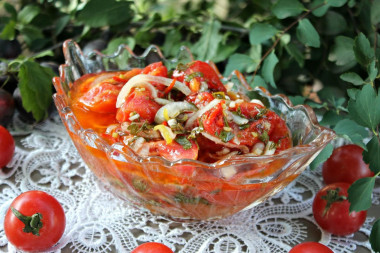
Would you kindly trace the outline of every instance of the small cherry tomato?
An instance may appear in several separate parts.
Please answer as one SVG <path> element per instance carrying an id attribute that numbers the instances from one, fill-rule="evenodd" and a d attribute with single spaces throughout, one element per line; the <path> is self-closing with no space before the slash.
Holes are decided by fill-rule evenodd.
<path id="1" fill-rule="evenodd" d="M 330 184 L 338 182 L 345 182 L 351 184 L 357 180 L 364 177 L 370 177 L 375 174 L 369 169 L 369 167 L 363 160 L 362 154 L 363 150 L 362 148 L 358 146 L 353 144 L 349 144 L 337 148 L 333 152 L 329 159 L 323 164 L 322 171 L 322 175 L 325 183 Z"/>
<path id="2" fill-rule="evenodd" d="M 39 252 L 47 250 L 57 243 L 64 233 L 66 223 L 65 222 L 65 214 L 63 209 L 59 202 L 52 196 L 42 191 L 29 191 L 21 194 L 12 202 L 4 218 L 4 232 L 10 243 L 20 250 L 30 252 Z"/>
<path id="3" fill-rule="evenodd" d="M 0 169 L 4 167 L 9 163 L 13 156 L 15 149 L 15 144 L 14 140 L 12 136 L 8 131 L 7 129 L 0 125 L 0 146 L 2 151 L 0 153 Z"/>
<path id="4" fill-rule="evenodd" d="M 163 244 L 155 242 L 148 242 L 143 244 L 142 244 L 134 249 L 131 253 L 173 253 L 173 251 L 168 247 Z"/>
<path id="5" fill-rule="evenodd" d="M 289 252 L 290 253 L 333 253 L 333 251 L 329 248 L 323 244 L 316 242 L 306 242 L 299 244 L 292 248 Z"/>
<path id="6" fill-rule="evenodd" d="M 356 211 L 349 212 L 349 208 L 350 204 L 347 198 L 348 194 L 347 191 L 350 186 L 348 183 L 336 183 L 325 186 L 317 193 L 313 202 L 313 214 L 316 221 L 322 229 L 326 230 L 326 231 L 339 236 L 348 235 L 358 231 L 365 221 L 367 213 L 366 211 L 354 212 Z"/>

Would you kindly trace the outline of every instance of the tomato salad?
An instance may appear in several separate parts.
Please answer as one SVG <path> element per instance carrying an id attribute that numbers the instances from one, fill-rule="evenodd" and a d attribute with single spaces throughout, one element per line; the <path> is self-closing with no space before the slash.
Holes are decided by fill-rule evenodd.
<path id="1" fill-rule="evenodd" d="M 250 100 L 244 95 L 231 91 L 228 84 L 224 85 L 216 72 L 208 63 L 200 61 L 194 61 L 187 64 L 180 64 L 170 72 L 162 62 L 153 63 L 142 69 L 133 69 L 129 71 L 109 72 L 85 75 L 75 82 L 71 90 L 71 104 L 77 117 L 85 127 L 92 128 L 112 144 L 118 142 L 122 143 L 134 150 L 141 157 L 154 156 L 160 156 L 170 161 L 175 161 L 181 159 L 192 159 L 207 162 L 214 162 L 227 157 L 240 154 L 263 155 L 270 155 L 291 147 L 291 140 L 289 131 L 283 119 L 266 107 L 258 100 Z"/>

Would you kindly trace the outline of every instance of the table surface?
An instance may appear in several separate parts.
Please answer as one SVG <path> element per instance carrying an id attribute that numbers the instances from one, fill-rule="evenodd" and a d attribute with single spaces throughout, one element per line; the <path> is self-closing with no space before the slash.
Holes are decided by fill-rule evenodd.
<path id="1" fill-rule="evenodd" d="M 221 220 L 205 222 L 178 222 L 162 217 L 154 216 L 147 211 L 134 208 L 128 203 L 117 198 L 102 185 L 85 165 L 77 153 L 58 116 L 54 115 L 46 121 L 36 126 L 27 125 L 16 117 L 10 129 L 17 141 L 16 151 L 12 161 L 0 174 L 0 252 L 15 252 L 13 246 L 8 244 L 3 229 L 4 214 L 13 199 L 21 193 L 30 190 L 43 190 L 56 197 L 65 209 L 67 223 L 65 232 L 59 243 L 51 250 L 55 252 L 129 252 L 138 245 L 150 241 L 163 242 L 175 252 L 288 252 L 292 246 L 305 241 L 318 241 L 327 245 L 336 252 L 371 252 L 368 238 L 372 224 L 380 215 L 380 185 L 377 179 L 373 200 L 373 205 L 368 212 L 367 219 L 360 231 L 348 237 L 338 237 L 322 231 L 316 224 L 312 215 L 311 206 L 314 195 L 323 185 L 319 169 L 315 171 L 306 170 L 284 190 L 272 198 L 257 206 Z"/>

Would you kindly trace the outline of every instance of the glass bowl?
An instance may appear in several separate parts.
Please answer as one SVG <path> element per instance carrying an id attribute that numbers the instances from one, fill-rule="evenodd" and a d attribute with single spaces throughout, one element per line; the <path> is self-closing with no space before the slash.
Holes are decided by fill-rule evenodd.
<path id="1" fill-rule="evenodd" d="M 252 91 L 240 72 L 234 71 L 229 78 L 224 78 L 219 74 L 221 79 L 240 84 L 235 86 L 243 92 L 254 92 L 264 100 L 267 105 L 284 119 L 292 135 L 293 147 L 273 155 L 254 156 L 249 154 L 232 156 L 214 163 L 207 163 L 196 160 L 184 159 L 173 162 L 157 156 L 141 157 L 128 147 L 120 143 L 110 145 L 93 131 L 82 127 L 69 105 L 69 91 L 74 81 L 85 74 L 105 71 L 124 70 L 138 67 L 142 68 L 153 62 L 162 61 L 170 68 L 178 64 L 192 61 L 193 57 L 187 48 L 182 48 L 175 59 L 165 59 L 157 46 L 149 46 L 142 55 L 136 55 L 126 46 L 121 45 L 114 55 L 104 55 L 95 51 L 85 56 L 75 41 L 69 40 L 64 43 L 63 48 L 66 63 L 60 66 L 60 76 L 52 79 L 56 90 L 54 100 L 61 118 L 75 146 L 87 165 L 100 180 L 116 195 L 138 207 L 147 209 L 155 214 L 183 220 L 207 220 L 223 218 L 258 204 L 281 190 L 298 176 L 335 136 L 333 131 L 319 125 L 313 111 L 308 106 L 293 106 L 287 97 L 282 95 L 272 96 L 262 89 Z"/>

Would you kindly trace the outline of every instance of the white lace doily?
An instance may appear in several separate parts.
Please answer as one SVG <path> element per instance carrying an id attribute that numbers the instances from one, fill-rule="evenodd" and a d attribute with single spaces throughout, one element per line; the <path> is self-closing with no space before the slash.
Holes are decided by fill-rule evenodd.
<path id="1" fill-rule="evenodd" d="M 65 233 L 52 252 L 129 252 L 140 244 L 152 241 L 164 243 L 175 252 L 186 253 L 205 252 L 210 253 L 223 252 L 250 252 L 288 252 L 293 245 L 306 241 L 319 241 L 327 245 L 336 252 L 366 252 L 370 252 L 368 237 L 375 217 L 368 217 L 363 227 L 354 236 L 337 237 L 321 231 L 315 223 L 311 209 L 313 197 L 322 186 L 320 173 L 307 170 L 279 194 L 267 201 L 249 210 L 241 212 L 231 217 L 219 221 L 182 223 L 173 221 L 163 217 L 154 216 L 148 212 L 134 208 L 127 203 L 115 197 L 103 187 L 83 162 L 77 153 L 57 114 L 34 128 L 24 124 L 15 117 L 11 133 L 19 139 L 14 157 L 5 172 L 0 170 L 0 250 L 4 252 L 17 252 L 13 246 L 9 245 L 3 229 L 3 221 L 5 213 L 13 199 L 23 192 L 30 190 L 43 190 L 56 197 L 64 207 L 67 222 Z M 374 205 L 380 205 L 380 188 L 376 187 L 372 201 Z M 313 234 L 318 237 L 310 239 Z"/>

